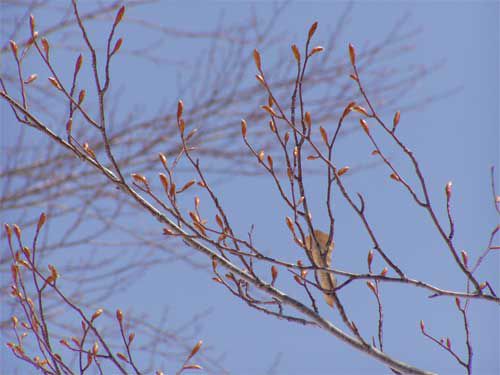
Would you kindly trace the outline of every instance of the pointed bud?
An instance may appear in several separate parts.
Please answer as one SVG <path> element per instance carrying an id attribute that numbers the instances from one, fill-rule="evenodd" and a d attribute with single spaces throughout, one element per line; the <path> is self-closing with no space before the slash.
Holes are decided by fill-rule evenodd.
<path id="1" fill-rule="evenodd" d="M 450 180 L 446 185 L 445 190 L 446 196 L 448 200 L 450 199 L 452 190 L 452 183 Z"/>
<path id="2" fill-rule="evenodd" d="M 338 176 L 342 176 L 343 175 L 349 171 L 350 167 L 346 166 L 341 168 L 340 168 L 337 173 Z"/>
<path id="3" fill-rule="evenodd" d="M 304 121 L 308 127 L 311 127 L 312 125 L 312 121 L 310 112 L 306 112 L 304 117 Z"/>
<path id="4" fill-rule="evenodd" d="M 261 161 L 262 162 L 264 158 L 265 154 L 266 153 L 262 150 L 258 153 L 258 157 L 259 161 Z"/>
<path id="5" fill-rule="evenodd" d="M 116 42 L 112 51 L 110 55 L 113 55 L 120 49 L 123 42 L 123 39 L 121 38 L 119 38 Z"/>
<path id="6" fill-rule="evenodd" d="M 78 101 L 78 105 L 82 105 L 81 104 L 85 98 L 86 94 L 86 92 L 83 88 L 79 93 Z"/>
<path id="7" fill-rule="evenodd" d="M 423 334 L 425 331 L 425 325 L 423 320 L 420 320 L 420 327 Z"/>
<path id="8" fill-rule="evenodd" d="M 311 56 L 315 54 L 323 51 L 325 49 L 321 46 L 317 46 L 313 48 L 310 53 L 309 56 Z"/>
<path id="9" fill-rule="evenodd" d="M 384 267 L 380 274 L 380 275 L 385 277 L 386 276 L 388 272 L 388 268 L 386 267 Z"/>
<path id="10" fill-rule="evenodd" d="M 253 54 L 253 58 L 256 66 L 259 72 L 261 72 L 262 71 L 261 66 L 261 58 L 259 53 L 257 49 L 254 49 Z"/>
<path id="11" fill-rule="evenodd" d="M 371 267 L 374 255 L 373 249 L 372 251 L 371 249 L 368 253 L 367 258 L 367 262 L 369 270 Z"/>
<path id="12" fill-rule="evenodd" d="M 48 79 L 50 82 L 56 89 L 61 90 L 62 90 L 62 88 L 58 81 L 53 77 L 49 77 Z"/>
<path id="13" fill-rule="evenodd" d="M 47 39 L 46 38 L 42 38 L 41 41 L 42 47 L 45 53 L 46 59 L 48 60 L 49 58 L 50 46 Z"/>
<path id="14" fill-rule="evenodd" d="M 326 130 L 321 126 L 320 125 L 320 130 L 321 136 L 323 140 L 327 147 L 329 146 L 328 140 L 328 136 Z"/>
<path id="15" fill-rule="evenodd" d="M 177 120 L 179 121 L 181 118 L 183 114 L 183 107 L 184 109 L 183 101 L 181 100 L 178 101 L 177 110 Z"/>
<path id="16" fill-rule="evenodd" d="M 18 59 L 18 47 L 15 41 L 11 40 L 9 41 L 11 50 L 16 60 Z"/>
<path id="17" fill-rule="evenodd" d="M 457 296 L 455 299 L 455 303 L 458 309 L 461 310 L 461 303 L 459 298 Z"/>
<path id="18" fill-rule="evenodd" d="M 31 34 L 33 35 L 35 31 L 35 19 L 33 15 L 31 13 L 30 18 L 30 26 Z"/>
<path id="19" fill-rule="evenodd" d="M 350 42 L 349 47 L 349 54 L 351 65 L 355 66 L 356 55 L 354 46 Z"/>
<path id="20" fill-rule="evenodd" d="M 464 250 L 462 250 L 461 253 L 462 260 L 464 265 L 465 265 L 466 269 L 468 266 L 468 255 L 466 251 Z"/>
<path id="21" fill-rule="evenodd" d="M 298 48 L 294 43 L 291 47 L 292 51 L 297 62 L 300 63 L 300 53 Z"/>
<path id="22" fill-rule="evenodd" d="M 293 234 L 295 234 L 294 224 L 291 218 L 287 216 L 286 219 L 286 223 L 288 227 Z"/>
<path id="23" fill-rule="evenodd" d="M 271 285 L 275 285 L 274 284 L 277 278 L 278 274 L 278 270 L 274 265 L 271 267 L 271 271 L 272 279 Z"/>
<path id="24" fill-rule="evenodd" d="M 123 18 L 125 11 L 125 6 L 122 6 L 117 13 L 114 23 L 115 26 L 119 24 Z"/>
<path id="25" fill-rule="evenodd" d="M 369 134 L 369 128 L 367 122 L 363 119 L 361 119 L 359 120 L 362 127 L 366 134 Z"/>
<path id="26" fill-rule="evenodd" d="M 260 107 L 271 115 L 275 117 L 279 117 L 277 113 L 274 110 L 274 109 L 266 105 L 264 105 Z"/>
<path id="27" fill-rule="evenodd" d="M 41 229 L 46 221 L 46 215 L 45 213 L 41 213 L 41 214 L 38 221 L 37 226 L 37 233 Z"/>
<path id="28" fill-rule="evenodd" d="M 394 116 L 393 121 L 393 131 L 394 131 L 399 123 L 400 119 L 400 111 L 397 111 Z"/>
<path id="29" fill-rule="evenodd" d="M 117 309 L 116 312 L 116 317 L 119 323 L 121 324 L 123 320 L 123 314 L 121 310 L 119 309 Z"/>
<path id="30" fill-rule="evenodd" d="M 103 313 L 103 309 L 99 309 L 95 311 L 91 318 L 91 321 L 93 321 L 99 317 Z"/>
<path id="31" fill-rule="evenodd" d="M 308 40 L 310 40 L 314 34 L 317 28 L 318 24 L 317 20 L 316 22 L 313 23 L 310 28 L 308 34 Z"/>
<path id="32" fill-rule="evenodd" d="M 370 281 L 367 281 L 366 284 L 369 288 L 370 289 L 371 289 L 374 294 L 377 294 L 376 288 L 374 284 Z"/>
<path id="33" fill-rule="evenodd" d="M 245 120 L 243 118 L 241 121 L 241 131 L 243 138 L 246 138 L 247 130 L 247 125 Z"/>
<path id="34" fill-rule="evenodd" d="M 83 61 L 83 56 L 80 54 L 77 59 L 75 65 L 75 76 L 80 71 Z"/>
<path id="35" fill-rule="evenodd" d="M 38 77 L 38 75 L 36 74 L 31 74 L 24 82 L 25 84 L 29 84 L 36 80 Z"/>

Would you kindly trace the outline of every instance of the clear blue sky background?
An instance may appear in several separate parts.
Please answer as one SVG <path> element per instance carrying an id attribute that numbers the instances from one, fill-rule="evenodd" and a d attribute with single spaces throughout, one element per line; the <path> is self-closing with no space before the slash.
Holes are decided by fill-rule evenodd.
<path id="1" fill-rule="evenodd" d="M 499 84 L 499 2 L 425 2 L 365 1 L 356 3 L 337 50 L 332 52 L 337 59 L 347 60 L 347 42 L 363 47 L 364 42 L 381 40 L 404 13 L 409 13 L 408 28 L 421 27 L 422 31 L 414 40 L 415 50 L 404 57 L 398 57 L 394 64 L 432 64 L 444 60 L 445 66 L 417 84 L 410 96 L 417 99 L 458 87 L 459 91 L 418 110 L 402 114 L 400 134 L 417 156 L 428 179 L 432 196 L 442 218 L 444 205 L 443 190 L 447 181 L 453 180 L 453 207 L 457 228 L 456 244 L 459 248 L 467 250 L 473 259 L 486 247 L 489 234 L 497 221 L 492 204 L 489 175 L 490 165 L 498 165 Z M 152 270 L 125 295 L 106 302 L 109 307 L 124 306 L 132 300 L 135 312 L 146 311 L 154 317 L 164 305 L 169 305 L 172 325 L 177 325 L 196 312 L 212 307 L 212 312 L 204 321 L 199 337 L 225 354 L 224 365 L 232 374 L 264 374 L 278 357 L 280 374 L 387 374 L 388 369 L 318 329 L 290 324 L 252 310 L 213 283 L 209 274 L 204 272 L 195 273 L 187 265 L 178 262 L 174 268 Z M 432 229 L 428 216 L 414 206 L 401 188 L 388 180 L 386 168 L 378 167 L 352 176 L 348 181 L 349 187 L 366 195 L 369 215 L 386 247 L 409 272 L 412 277 L 426 279 L 444 287 L 464 288 L 462 276 L 455 270 L 443 243 Z M 459 353 L 465 353 L 462 324 L 452 299 L 426 299 L 426 292 L 385 284 L 382 289 L 386 316 L 385 346 L 388 353 L 418 366 L 444 374 L 461 373 L 454 360 L 419 334 L 418 321 L 424 319 L 430 331 L 438 336 L 450 336 Z M 298 251 L 291 242 L 283 220 L 287 212 L 275 194 L 271 181 L 265 177 L 237 177 L 218 186 L 223 203 L 242 234 L 255 222 L 257 244 L 278 254 Z M 165 2 L 130 10 L 126 17 L 148 17 L 151 22 L 174 28 L 200 30 L 213 29 L 223 11 L 227 20 L 246 19 L 251 5 L 247 2 Z M 143 60 L 135 59 L 116 68 L 116 85 L 124 87 L 122 106 L 142 106 L 144 111 L 154 110 L 165 100 L 174 102 L 179 98 L 174 85 L 164 83 L 174 78 L 174 70 L 166 68 L 158 80 L 158 71 L 148 72 L 148 65 Z M 278 29 L 288 32 L 283 45 L 302 40 L 312 22 L 319 21 L 316 43 L 322 45 L 346 3 L 330 1 L 291 2 L 278 21 Z M 499 374 L 499 315 L 497 306 L 476 301 L 470 308 L 475 352 L 474 363 L 477 374 Z M 339 206 L 335 268 L 364 271 L 366 254 L 370 244 L 361 226 L 346 206 Z M 376 305 L 373 297 L 362 283 L 343 292 L 341 296 L 362 332 L 376 334 Z M 341 164 L 354 164 L 368 157 L 366 139 L 359 134 L 343 139 L 337 161 Z M 493 254 L 479 275 L 489 278 L 499 292 L 499 255 Z M 188 49 L 179 44 L 168 47 L 172 56 L 196 57 L 203 42 L 196 42 Z M 257 13 L 265 18 L 271 8 L 268 2 L 254 2 Z M 126 35 L 126 45 L 136 46 L 146 35 Z M 319 175 L 311 179 L 310 186 L 320 192 L 323 180 Z M 136 95 L 146 89 L 149 93 L 147 98 Z M 147 227 L 152 221 L 133 224 Z M 9 133 L 2 124 L 3 137 Z M 334 312 L 333 322 L 340 323 Z"/>

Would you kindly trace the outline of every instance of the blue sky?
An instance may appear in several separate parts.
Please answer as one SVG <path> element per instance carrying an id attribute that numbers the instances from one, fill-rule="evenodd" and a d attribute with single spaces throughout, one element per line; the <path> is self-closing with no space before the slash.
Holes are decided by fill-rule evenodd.
<path id="1" fill-rule="evenodd" d="M 457 228 L 457 246 L 468 251 L 473 259 L 486 247 L 489 234 L 497 221 L 491 200 L 489 167 L 498 164 L 499 83 L 499 2 L 425 2 L 365 1 L 355 2 L 350 19 L 333 53 L 335 60 L 348 60 L 347 45 L 350 41 L 359 49 L 368 41 L 381 41 L 402 16 L 409 13 L 408 30 L 421 27 L 421 32 L 413 39 L 414 51 L 384 63 L 406 66 L 445 63 L 439 69 L 417 83 L 408 96 L 417 99 L 452 90 L 453 94 L 414 110 L 401 113 L 400 136 L 415 153 L 428 180 L 431 195 L 441 218 L 445 218 L 443 188 L 449 180 L 453 181 L 453 210 Z M 210 273 L 196 272 L 181 262 L 168 269 L 153 268 L 124 294 L 102 302 L 111 308 L 127 305 L 137 312 L 146 311 L 153 317 L 158 317 L 162 307 L 168 304 L 170 320 L 174 326 L 198 311 L 211 309 L 197 335 L 225 356 L 223 363 L 232 374 L 263 374 L 279 359 L 278 374 L 386 374 L 388 369 L 318 329 L 293 325 L 252 310 L 212 282 Z M 444 287 L 464 288 L 463 277 L 454 269 L 449 255 L 426 215 L 414 205 L 402 189 L 387 178 L 388 170 L 381 166 L 354 175 L 346 181 L 350 188 L 366 195 L 368 214 L 384 244 L 413 277 L 427 279 Z M 450 336 L 460 353 L 464 353 L 463 330 L 452 299 L 427 299 L 427 292 L 385 284 L 382 289 L 386 318 L 386 351 L 397 358 L 442 374 L 461 373 L 452 358 L 420 335 L 418 321 L 424 319 L 429 330 L 439 336 Z M 265 176 L 241 177 L 236 176 L 217 185 L 217 190 L 235 225 L 243 234 L 254 223 L 258 246 L 275 254 L 297 253 L 283 219 L 288 213 L 276 194 L 271 180 Z M 162 2 L 128 11 L 125 17 L 143 17 L 162 26 L 198 30 L 212 29 L 224 13 L 224 19 L 233 23 L 248 16 L 252 5 L 264 20 L 272 8 L 268 2 L 187 2 Z M 175 102 L 179 97 L 174 85 L 175 68 L 153 70 L 143 59 L 132 59 L 116 67 L 116 87 L 123 87 L 122 106 L 138 106 L 144 111 L 155 111 L 164 101 Z M 347 3 L 331 1 L 291 2 L 276 21 L 278 29 L 285 32 L 283 47 L 303 41 L 309 27 L 316 20 L 320 24 L 314 40 L 322 46 Z M 497 307 L 476 301 L 470 309 L 475 353 L 474 364 L 478 374 L 497 374 L 500 370 L 498 358 L 500 325 Z M 364 271 L 364 261 L 370 243 L 359 222 L 344 203 L 339 203 L 334 268 Z M 342 293 L 341 297 L 363 332 L 376 334 L 376 304 L 365 285 L 361 283 Z M 368 158 L 367 140 L 359 132 L 342 139 L 336 161 L 351 166 Z M 165 47 L 165 56 L 174 59 L 179 55 L 194 62 L 207 41 L 197 40 L 188 45 L 173 42 Z M 499 292 L 499 258 L 493 253 L 479 275 L 490 280 Z M 148 34 L 124 32 L 127 47 L 148 42 Z M 323 177 L 316 175 L 308 180 L 311 192 L 321 194 Z M 145 229 L 155 221 L 145 218 L 129 224 Z M 409 176 L 412 171 L 400 156 L 396 161 Z M 10 131 L 2 127 L 2 146 Z M 283 282 L 294 293 L 300 293 L 292 284 Z M 274 52 L 263 53 L 263 64 Z M 339 318 L 333 313 L 332 322 L 340 324 Z M 8 116 L 2 104 L 2 119 Z M 319 201 L 317 207 L 319 222 L 321 217 Z M 391 115 L 392 107 L 385 114 L 388 120 Z M 248 46 L 249 59 L 253 47 Z M 253 79 L 251 72 L 245 79 Z"/>

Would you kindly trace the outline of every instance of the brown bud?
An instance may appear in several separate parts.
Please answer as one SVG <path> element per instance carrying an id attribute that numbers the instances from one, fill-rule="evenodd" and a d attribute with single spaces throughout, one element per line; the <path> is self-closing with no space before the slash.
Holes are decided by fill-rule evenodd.
<path id="1" fill-rule="evenodd" d="M 291 47 L 292 51 L 297 62 L 300 62 L 300 53 L 298 48 L 294 43 Z"/>
<path id="2" fill-rule="evenodd" d="M 117 309 L 116 312 L 116 317 L 119 323 L 121 324 L 123 320 L 123 314 L 121 310 L 119 309 Z"/>
<path id="3" fill-rule="evenodd" d="M 308 127 L 311 127 L 312 125 L 312 121 L 310 112 L 306 112 L 304 117 L 304 121 Z"/>
<path id="4" fill-rule="evenodd" d="M 15 41 L 11 40 L 9 41 L 11 50 L 16 60 L 18 59 L 18 47 Z"/>
<path id="5" fill-rule="evenodd" d="M 420 327 L 423 334 L 425 331 L 425 325 L 423 320 L 420 320 Z"/>
<path id="6" fill-rule="evenodd" d="M 369 134 L 369 128 L 367 122 L 363 119 L 361 119 L 359 120 L 362 127 L 366 134 Z"/>
<path id="7" fill-rule="evenodd" d="M 326 130 L 321 126 L 320 125 L 320 130 L 321 136 L 323 140 L 327 147 L 329 146 L 328 140 L 328 136 Z"/>
<path id="8" fill-rule="evenodd" d="M 195 180 L 191 180 L 189 181 L 178 191 L 177 192 L 177 193 L 181 193 L 185 191 L 193 185 L 194 185 L 196 181 Z"/>
<path id="9" fill-rule="evenodd" d="M 52 77 L 49 77 L 48 79 L 53 86 L 59 90 L 62 90 L 62 88 L 60 84 L 59 83 L 56 78 Z"/>
<path id="10" fill-rule="evenodd" d="M 369 116 L 369 114 L 365 108 L 361 106 L 357 105 L 354 105 L 352 108 L 352 110 L 361 114 L 365 116 Z"/>
<path id="11" fill-rule="evenodd" d="M 137 173 L 132 173 L 131 176 L 137 183 L 142 183 L 140 184 L 148 185 L 148 182 L 145 176 L 142 175 Z"/>
<path id="12" fill-rule="evenodd" d="M 350 74 L 349 77 L 355 81 L 358 82 L 359 80 L 359 78 L 354 74 Z"/>
<path id="13" fill-rule="evenodd" d="M 188 359 L 193 357 L 199 350 L 201 347 L 203 343 L 202 339 L 201 341 L 200 339 L 192 349 L 190 355 L 189 353 Z"/>
<path id="14" fill-rule="evenodd" d="M 33 35 L 35 31 L 35 19 L 33 15 L 31 13 L 30 18 L 30 26 L 31 34 Z"/>
<path id="15" fill-rule="evenodd" d="M 95 357 L 98 354 L 99 346 L 98 342 L 95 342 L 93 345 L 92 349 L 92 353 Z"/>
<path id="16" fill-rule="evenodd" d="M 68 134 L 70 134 L 72 129 L 72 122 L 73 122 L 72 118 L 69 118 L 66 124 L 66 130 Z"/>
<path id="17" fill-rule="evenodd" d="M 159 173 L 159 178 L 166 193 L 168 193 L 169 183 L 168 179 L 166 175 L 162 173 Z"/>
<path id="18" fill-rule="evenodd" d="M 120 23 L 123 18 L 125 11 L 125 6 L 122 6 L 117 13 L 115 18 L 114 25 L 118 25 L 118 23 Z"/>
<path id="19" fill-rule="evenodd" d="M 177 110 L 177 120 L 179 121 L 181 119 L 183 112 L 184 105 L 182 100 L 180 100 L 178 101 Z"/>
<path id="20" fill-rule="evenodd" d="M 455 303 L 458 309 L 461 309 L 461 303 L 459 298 L 457 296 L 455 299 Z"/>
<path id="21" fill-rule="evenodd" d="M 24 82 L 25 84 L 29 84 L 36 80 L 38 77 L 38 75 L 36 74 L 31 74 Z"/>
<path id="22" fill-rule="evenodd" d="M 354 106 L 356 105 L 355 102 L 350 102 L 345 108 L 341 117 L 342 118 L 343 118 L 349 114 Z"/>
<path id="23" fill-rule="evenodd" d="M 159 153 L 158 155 L 161 162 L 165 169 L 168 169 L 168 165 L 166 156 L 162 153 Z"/>
<path id="24" fill-rule="evenodd" d="M 117 357 L 124 361 L 128 363 L 129 362 L 127 358 L 123 353 L 117 352 Z"/>
<path id="25" fill-rule="evenodd" d="M 262 149 L 258 154 L 258 159 L 262 162 L 264 158 L 265 153 Z"/>
<path id="26" fill-rule="evenodd" d="M 390 178 L 396 181 L 400 181 L 400 177 L 395 173 L 392 173 L 390 176 Z"/>
<path id="27" fill-rule="evenodd" d="M 464 265 L 465 265 L 466 269 L 468 266 L 468 255 L 466 251 L 464 250 L 462 250 L 461 253 L 462 260 Z"/>
<path id="28" fill-rule="evenodd" d="M 43 50 L 44 50 L 47 61 L 49 57 L 50 47 L 48 41 L 46 38 L 42 38 L 41 41 Z"/>
<path id="29" fill-rule="evenodd" d="M 13 225 L 14 231 L 14 232 L 18 240 L 21 241 L 21 231 L 20 227 L 16 224 Z"/>
<path id="30" fill-rule="evenodd" d="M 274 133 L 276 132 L 276 128 L 273 120 L 270 120 L 269 123 L 270 130 Z"/>
<path id="31" fill-rule="evenodd" d="M 82 105 L 81 104 L 85 98 L 86 94 L 86 92 L 83 88 L 79 93 L 78 101 L 78 105 Z"/>
<path id="32" fill-rule="evenodd" d="M 49 263 L 48 268 L 51 273 L 51 276 L 55 281 L 58 277 L 59 279 L 59 274 L 55 266 L 50 264 Z"/>
<path id="33" fill-rule="evenodd" d="M 259 72 L 261 72 L 262 71 L 261 66 L 261 58 L 259 53 L 257 49 L 254 49 L 253 54 L 253 58 L 256 66 Z"/>
<path id="34" fill-rule="evenodd" d="M 308 34 L 308 39 L 310 40 L 314 34 L 317 28 L 318 24 L 317 20 L 316 22 L 313 23 L 310 28 Z"/>
<path id="35" fill-rule="evenodd" d="M 397 111 L 394 116 L 393 121 L 393 129 L 394 131 L 399 123 L 400 119 L 400 111 Z"/>
<path id="36" fill-rule="evenodd" d="M 451 349 L 451 341 L 449 337 L 447 337 L 446 340 L 446 347 L 449 349 Z"/>
<path id="37" fill-rule="evenodd" d="M 371 153 L 372 157 L 373 155 L 377 155 L 381 153 L 377 150 L 373 150 Z"/>
<path id="38" fill-rule="evenodd" d="M 267 112 L 272 116 L 277 117 L 279 117 L 277 113 L 274 110 L 274 109 L 266 105 L 264 105 L 260 107 Z"/>
<path id="39" fill-rule="evenodd" d="M 368 252 L 367 259 L 368 268 L 371 268 L 371 265 L 373 260 L 374 254 L 373 250 L 371 250 Z"/>
<path id="40" fill-rule="evenodd" d="M 376 288 L 374 284 L 370 281 L 367 281 L 366 283 L 369 288 L 371 289 L 374 294 L 377 294 Z"/>
<path id="41" fill-rule="evenodd" d="M 345 167 L 340 168 L 337 173 L 338 176 L 342 176 L 343 175 L 349 171 L 350 167 L 346 166 L 343 166 Z"/>
<path id="42" fill-rule="evenodd" d="M 285 145 L 288 143 L 290 135 L 288 131 L 285 133 L 284 140 Z"/>
<path id="43" fill-rule="evenodd" d="M 75 76 L 80 71 L 83 61 L 83 56 L 80 54 L 77 59 L 75 65 Z"/>
<path id="44" fill-rule="evenodd" d="M 386 276 L 388 272 L 388 268 L 386 267 L 384 267 L 381 272 L 380 275 L 385 277 Z"/>
<path id="45" fill-rule="evenodd" d="M 46 221 L 46 215 L 45 213 L 41 213 L 37 224 L 37 231 L 38 231 L 42 228 Z"/>
<path id="46" fill-rule="evenodd" d="M 293 234 L 295 233 L 294 224 L 291 218 L 287 216 L 286 219 L 286 223 L 288 227 Z"/>
<path id="47" fill-rule="evenodd" d="M 310 53 L 309 56 L 313 56 L 312 55 L 323 51 L 325 49 L 321 46 L 317 46 L 313 48 Z"/>
<path id="48" fill-rule="evenodd" d="M 241 131 L 243 138 L 245 138 L 247 133 L 247 125 L 245 120 L 243 118 L 241 121 Z"/>
<path id="49" fill-rule="evenodd" d="M 119 38 L 116 42 L 112 51 L 110 55 L 113 55 L 120 49 L 123 42 L 123 38 Z"/>
<path id="50" fill-rule="evenodd" d="M 91 321 L 93 321 L 99 317 L 103 313 L 103 309 L 99 309 L 95 311 L 91 318 Z"/>
<path id="51" fill-rule="evenodd" d="M 355 65 L 356 55 L 354 46 L 350 42 L 349 47 L 349 51 L 350 61 L 353 66 Z"/>
<path id="52" fill-rule="evenodd" d="M 267 158 L 270 170 L 271 169 L 273 169 L 273 160 L 270 154 L 269 156 L 268 154 Z"/>
<path id="53" fill-rule="evenodd" d="M 450 180 L 446 185 L 445 190 L 446 196 L 448 200 L 450 199 L 452 191 L 452 183 Z"/>
<path id="54" fill-rule="evenodd" d="M 133 341 L 135 337 L 135 333 L 130 333 L 128 337 L 128 340 L 129 344 L 133 342 L 131 341 Z"/>
<path id="55" fill-rule="evenodd" d="M 278 270 L 274 265 L 271 267 L 272 283 L 271 283 L 273 286 L 277 278 L 278 274 Z"/>

